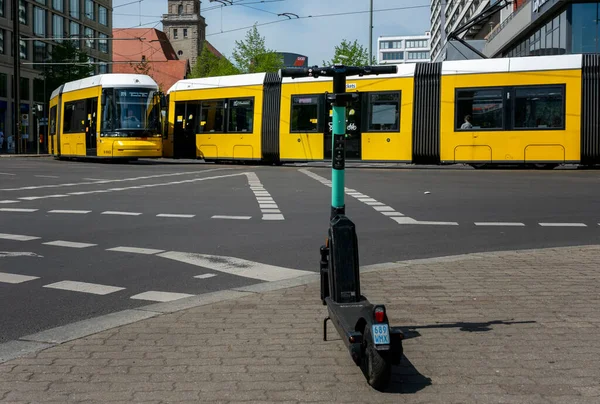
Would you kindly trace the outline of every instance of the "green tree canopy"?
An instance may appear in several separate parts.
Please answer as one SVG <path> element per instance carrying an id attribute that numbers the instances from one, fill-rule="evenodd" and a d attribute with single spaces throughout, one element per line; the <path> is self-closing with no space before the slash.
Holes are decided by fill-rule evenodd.
<path id="1" fill-rule="evenodd" d="M 340 45 L 335 46 L 334 55 L 330 61 L 323 61 L 323 66 L 329 66 L 337 64 L 342 64 L 348 66 L 360 66 L 373 65 L 377 64 L 375 57 L 369 63 L 368 49 L 359 44 L 357 40 L 351 43 L 344 39 Z M 347 58 L 339 57 L 341 56 L 345 56 Z"/>
<path id="2" fill-rule="evenodd" d="M 53 91 L 61 85 L 68 82 L 93 75 L 95 67 L 89 63 L 89 57 L 85 52 L 81 51 L 74 45 L 73 41 L 65 41 L 62 43 L 56 44 L 52 46 L 52 50 L 50 56 L 50 62 L 55 64 L 46 65 L 42 74 L 46 82 L 46 86 Z M 59 63 L 69 63 L 67 64 L 57 64 Z"/>
<path id="3" fill-rule="evenodd" d="M 239 70 L 225 57 L 220 58 L 210 52 L 207 46 L 204 46 L 201 53 L 196 62 L 190 74 L 190 78 L 196 78 L 220 76 L 224 76 L 238 74 Z"/>
<path id="4" fill-rule="evenodd" d="M 233 52 L 233 58 L 240 73 L 276 72 L 284 66 L 282 56 L 274 51 L 266 48 L 264 37 L 260 37 L 256 24 L 246 34 L 245 40 L 241 41 L 236 41 L 236 47 Z"/>

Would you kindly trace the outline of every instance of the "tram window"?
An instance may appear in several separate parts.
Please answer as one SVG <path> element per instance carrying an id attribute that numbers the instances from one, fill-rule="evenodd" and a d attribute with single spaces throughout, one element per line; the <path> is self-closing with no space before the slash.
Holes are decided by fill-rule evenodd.
<path id="1" fill-rule="evenodd" d="M 225 115 L 224 101 L 220 100 L 218 101 L 206 101 L 202 102 L 201 111 L 200 133 L 215 132 L 224 133 Z"/>
<path id="2" fill-rule="evenodd" d="M 237 99 L 233 100 L 229 100 L 228 105 L 229 111 L 228 132 L 252 132 L 253 126 L 253 116 L 254 108 L 253 99 Z"/>
<path id="3" fill-rule="evenodd" d="M 564 87 L 560 86 L 549 86 L 539 87 L 515 87 L 514 129 L 531 129 L 535 128 L 546 129 L 563 129 L 565 120 L 564 103 Z"/>
<path id="4" fill-rule="evenodd" d="M 292 96 L 291 121 L 291 132 L 318 132 L 319 96 L 301 95 L 303 96 Z"/>
<path id="5" fill-rule="evenodd" d="M 55 135 L 56 133 L 56 121 L 57 107 L 55 106 L 53 106 L 50 111 L 50 133 L 51 135 Z"/>
<path id="6" fill-rule="evenodd" d="M 69 102 L 65 103 L 63 130 L 64 133 L 81 133 L 85 132 L 85 123 L 87 118 L 86 113 L 85 104 L 85 100 L 78 100 L 80 101 Z"/>
<path id="7" fill-rule="evenodd" d="M 400 92 L 391 92 L 389 93 L 370 93 L 368 96 L 368 131 L 399 131 L 400 96 Z"/>
<path id="8" fill-rule="evenodd" d="M 462 89 L 457 91 L 456 118 L 456 130 L 478 130 L 503 129 L 503 89 Z"/>

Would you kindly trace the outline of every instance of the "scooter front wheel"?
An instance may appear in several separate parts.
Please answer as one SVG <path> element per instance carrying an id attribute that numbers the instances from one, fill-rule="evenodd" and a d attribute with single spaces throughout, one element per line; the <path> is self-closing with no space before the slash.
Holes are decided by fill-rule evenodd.
<path id="1" fill-rule="evenodd" d="M 389 384 L 391 377 L 391 364 L 388 358 L 383 356 L 380 352 L 375 349 L 370 328 L 367 326 L 364 333 L 363 340 L 363 357 L 361 367 L 369 385 L 370 385 L 375 389 L 380 391 L 386 388 Z"/>

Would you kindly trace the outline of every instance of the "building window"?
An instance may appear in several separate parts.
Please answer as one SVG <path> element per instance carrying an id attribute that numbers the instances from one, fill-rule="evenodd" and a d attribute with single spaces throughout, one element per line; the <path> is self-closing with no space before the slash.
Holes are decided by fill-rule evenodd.
<path id="1" fill-rule="evenodd" d="M 411 51 L 412 52 L 407 52 L 407 55 L 409 60 L 420 59 L 429 59 L 429 52 L 425 51 L 421 52 L 417 52 Z"/>
<path id="2" fill-rule="evenodd" d="M 180 50 L 177 52 L 178 56 L 182 56 L 183 55 L 183 51 L 181 50 Z"/>
<path id="3" fill-rule="evenodd" d="M 367 131 L 384 131 L 386 132 L 399 130 L 400 92 L 390 92 L 388 93 L 372 93 L 368 94 L 368 124 Z"/>
<path id="4" fill-rule="evenodd" d="M 382 54 L 382 59 L 385 60 L 404 60 L 404 53 L 402 52 L 386 52 Z"/>
<path id="5" fill-rule="evenodd" d="M 106 53 L 108 53 L 108 40 L 106 39 L 99 39 L 98 42 L 98 48 L 101 52 Z M 99 33 L 99 38 L 107 38 L 107 35 L 102 33 Z"/>
<path id="6" fill-rule="evenodd" d="M 56 38 L 62 38 L 64 34 L 64 20 L 61 16 L 54 14 L 53 17 L 53 37 Z M 59 39 L 55 41 L 57 42 L 61 42 L 63 41 Z"/>
<path id="7" fill-rule="evenodd" d="M 301 96 L 292 96 L 291 119 L 291 127 L 290 132 L 318 132 L 319 114 L 319 96 L 315 95 L 303 95 Z"/>
<path id="8" fill-rule="evenodd" d="M 46 101 L 46 97 L 44 85 L 44 80 L 35 78 L 33 81 L 33 100 L 36 102 L 40 102 L 42 103 Z"/>
<path id="9" fill-rule="evenodd" d="M 85 27 L 84 30 L 84 36 L 87 38 L 94 38 L 94 32 L 91 28 L 87 27 Z M 85 43 L 88 48 L 95 49 L 95 40 L 91 39 L 86 39 Z"/>
<path id="10" fill-rule="evenodd" d="M 28 51 L 27 41 L 21 39 L 20 42 L 20 58 L 23 59 L 27 59 Z"/>
<path id="11" fill-rule="evenodd" d="M 69 15 L 73 18 L 79 19 L 80 17 L 79 0 L 69 0 Z"/>
<path id="12" fill-rule="evenodd" d="M 503 129 L 503 90 L 499 88 L 495 89 L 485 88 L 487 89 L 461 89 L 456 91 L 456 129 L 470 130 L 475 129 L 479 130 L 496 129 Z M 462 127 L 466 120 L 470 121 L 471 127 L 467 125 Z"/>
<path id="13" fill-rule="evenodd" d="M 402 41 L 382 41 L 380 44 L 380 49 L 398 49 L 402 48 Z"/>
<path id="14" fill-rule="evenodd" d="M 0 0 L 0 17 L 4 17 L 5 15 L 5 2 L 4 0 Z"/>
<path id="15" fill-rule="evenodd" d="M 26 25 L 28 24 L 27 15 L 27 4 L 24 0 L 20 0 L 19 3 L 19 20 L 21 24 Z"/>
<path id="16" fill-rule="evenodd" d="M 38 36 L 45 36 L 46 30 L 45 31 L 46 25 L 46 11 L 43 9 L 36 7 L 34 7 L 34 34 Z"/>
<path id="17" fill-rule="evenodd" d="M 45 42 L 38 41 L 34 41 L 34 62 L 42 63 L 45 62 L 47 55 L 47 46 Z M 42 70 L 44 69 L 44 65 L 40 64 L 38 65 L 32 65 L 38 70 Z"/>
<path id="18" fill-rule="evenodd" d="M 178 29 L 173 29 L 173 37 L 174 39 L 178 39 Z"/>
<path id="19" fill-rule="evenodd" d="M 178 5 L 178 14 L 181 15 L 183 14 L 183 5 L 179 4 L 181 5 Z"/>
<path id="20" fill-rule="evenodd" d="M 188 29 L 184 28 L 183 31 L 183 37 L 186 38 L 188 37 Z"/>
<path id="21" fill-rule="evenodd" d="M 29 86 L 30 80 L 27 78 L 21 77 L 20 82 L 20 96 L 21 100 L 30 100 L 29 90 Z"/>
<path id="22" fill-rule="evenodd" d="M 598 3 L 580 3 L 571 5 L 572 53 L 595 53 L 599 52 L 598 39 Z"/>
<path id="23" fill-rule="evenodd" d="M 55 10 L 59 11 L 64 12 L 64 0 L 52 0 L 52 5 Z"/>
<path id="24" fill-rule="evenodd" d="M 99 5 L 98 8 L 99 19 L 98 22 L 103 25 L 106 26 L 108 26 L 107 9 L 104 7 Z"/>
<path id="25" fill-rule="evenodd" d="M 563 129 L 565 124 L 564 86 L 534 86 L 530 87 L 520 87 L 515 88 L 514 127 L 516 129 L 548 128 L 557 129 Z"/>
<path id="26" fill-rule="evenodd" d="M 87 19 L 94 20 L 94 4 L 93 0 L 85 0 L 85 15 Z"/>
<path id="27" fill-rule="evenodd" d="M 108 65 L 105 63 L 100 63 L 98 66 L 99 75 L 100 74 L 104 74 L 108 73 Z"/>
<path id="28" fill-rule="evenodd" d="M 428 41 L 426 40 L 406 40 L 406 48 L 427 48 L 428 46 Z"/>
<path id="29" fill-rule="evenodd" d="M 79 28 L 79 24 L 75 22 L 70 22 L 70 38 L 79 38 L 80 33 Z M 79 39 L 75 40 L 76 39 L 72 40 L 73 45 L 77 48 L 80 48 L 80 43 Z"/>
<path id="30" fill-rule="evenodd" d="M 228 132 L 253 132 L 254 99 L 235 99 L 233 100 L 229 100 L 228 107 L 229 107 Z"/>

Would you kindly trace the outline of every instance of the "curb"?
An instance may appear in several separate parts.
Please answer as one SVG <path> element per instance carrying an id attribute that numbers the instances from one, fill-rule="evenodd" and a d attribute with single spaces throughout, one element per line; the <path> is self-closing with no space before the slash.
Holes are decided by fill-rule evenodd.
<path id="1" fill-rule="evenodd" d="M 82 338 L 114 328 L 134 323 L 151 318 L 184 310 L 230 300 L 234 300 L 255 294 L 259 294 L 318 282 L 320 278 L 318 273 L 280 281 L 270 282 L 212 292 L 171 302 L 152 304 L 133 309 L 129 309 L 68 324 L 26 336 L 0 344 L 0 364 L 29 354 L 48 349 L 66 342 Z M 508 250 L 493 252 L 483 252 L 390 262 L 365 266 L 361 268 L 360 273 L 369 273 L 417 265 L 425 265 L 435 263 L 449 263 L 470 260 L 493 258 L 499 258 L 506 255 L 517 254 L 525 255 L 551 251 L 578 248 L 593 248 L 600 251 L 600 245 L 595 244 L 518 250 Z"/>
<path id="2" fill-rule="evenodd" d="M 36 158 L 47 157 L 51 157 L 51 155 L 49 154 L 0 154 L 0 158 Z"/>

